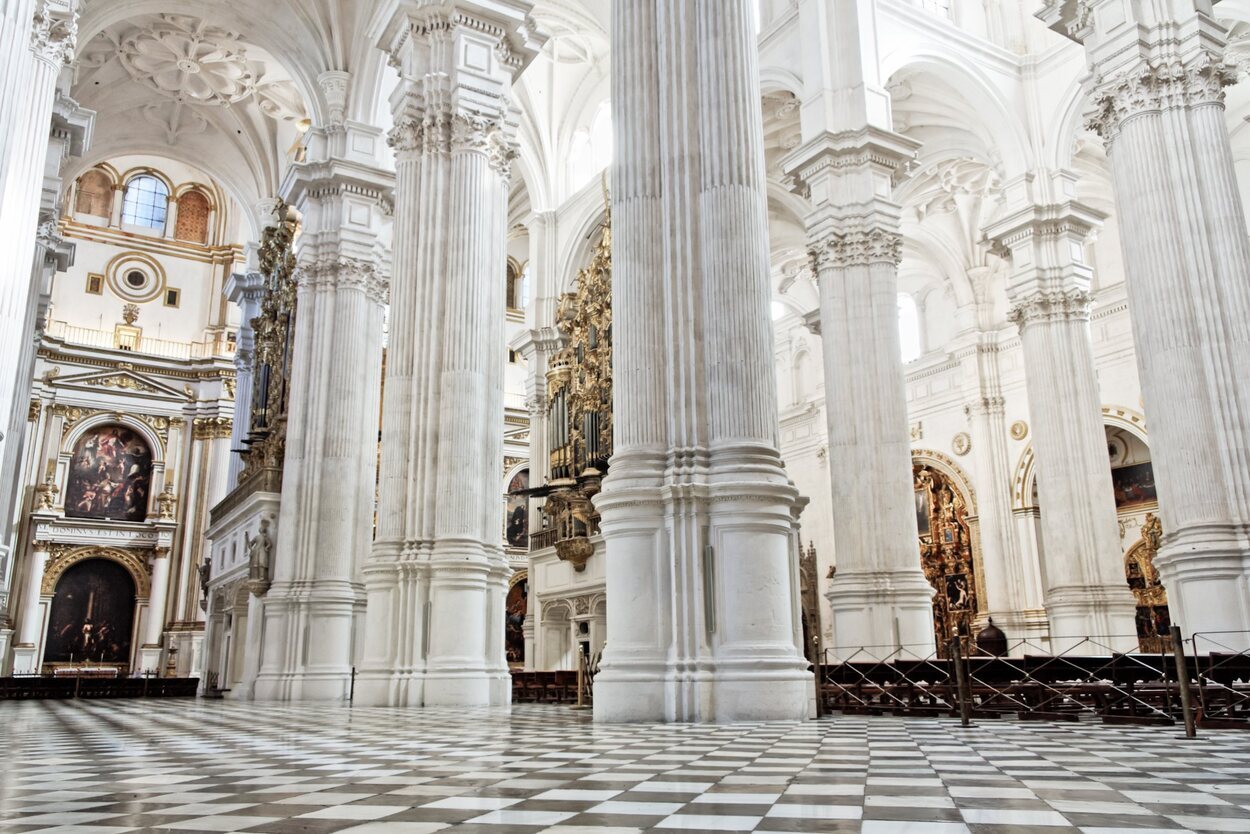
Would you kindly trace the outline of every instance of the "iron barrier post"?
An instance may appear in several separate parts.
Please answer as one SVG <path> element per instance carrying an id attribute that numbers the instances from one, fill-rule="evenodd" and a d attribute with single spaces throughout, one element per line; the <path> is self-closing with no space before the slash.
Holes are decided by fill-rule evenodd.
<path id="1" fill-rule="evenodd" d="M 1190 679 L 1180 626 L 1173 625 L 1169 628 L 1175 664 L 1186 737 L 1191 738 L 1196 738 L 1196 724 L 1190 687 Z"/>
<path id="2" fill-rule="evenodd" d="M 956 683 L 956 690 L 960 716 L 962 726 L 966 727 L 970 726 L 971 710 L 969 684 L 963 658 L 961 637 L 957 632 L 951 641 L 951 658 L 955 667 Z"/>

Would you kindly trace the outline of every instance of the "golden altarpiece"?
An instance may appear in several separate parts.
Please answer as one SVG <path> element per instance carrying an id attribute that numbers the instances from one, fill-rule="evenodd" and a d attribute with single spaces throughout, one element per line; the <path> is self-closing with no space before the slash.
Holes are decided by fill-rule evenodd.
<path id="1" fill-rule="evenodd" d="M 918 462 L 912 466 L 921 564 L 925 577 L 935 590 L 933 601 L 934 627 L 939 656 L 949 653 L 951 639 L 959 634 L 963 653 L 974 651 L 975 637 L 973 622 L 977 615 L 978 594 L 971 532 L 966 501 L 949 477 L 934 467 Z"/>
<path id="2" fill-rule="evenodd" d="M 612 374 L 611 239 L 610 224 L 605 224 L 588 266 L 577 274 L 575 290 L 560 297 L 557 312 L 557 327 L 564 340 L 563 347 L 551 358 L 547 374 L 549 481 L 533 493 L 546 498 L 540 531 L 531 538 L 531 549 L 554 545 L 559 558 L 570 563 L 580 573 L 595 550 L 590 538 L 598 533 L 599 518 L 590 499 L 599 492 L 612 452 Z"/>

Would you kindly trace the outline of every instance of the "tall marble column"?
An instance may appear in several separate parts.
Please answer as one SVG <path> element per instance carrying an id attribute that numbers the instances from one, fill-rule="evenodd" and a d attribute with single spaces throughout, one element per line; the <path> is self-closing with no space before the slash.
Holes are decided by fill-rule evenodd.
<path id="1" fill-rule="evenodd" d="M 40 645 L 43 628 L 42 587 L 45 569 L 50 556 L 51 545 L 47 541 L 35 540 L 32 544 L 24 589 L 22 594 L 20 616 L 16 641 L 14 645 L 13 670 L 14 674 L 34 674 L 39 671 L 41 654 Z"/>
<path id="2" fill-rule="evenodd" d="M 1083 45 L 1092 71 L 1088 86 L 1093 105 L 1090 124 L 1104 138 L 1111 166 L 1127 276 L 1127 288 L 1165 539 L 1155 562 L 1168 593 L 1172 619 L 1186 633 L 1250 630 L 1250 283 L 1250 245 L 1226 123 L 1223 87 L 1235 81 L 1235 69 L 1222 61 L 1227 34 L 1212 18 L 1210 0 L 1170 0 L 1146 5 L 1094 0 L 1073 6 L 1050 0 L 1038 16 Z M 1212 638 L 1238 650 L 1250 647 L 1246 633 Z"/>
<path id="3" fill-rule="evenodd" d="M 140 673 L 160 673 L 163 651 L 162 639 L 166 622 L 166 612 L 169 593 L 170 577 L 170 559 L 169 548 L 159 547 L 154 550 L 151 565 L 151 587 L 147 614 L 144 624 L 140 649 L 138 655 Z"/>
<path id="4" fill-rule="evenodd" d="M 1079 645 L 1079 652 L 1103 653 L 1108 645 L 1120 650 L 1136 647 L 1135 603 L 1126 583 L 1089 326 L 1091 268 L 1084 260 L 1085 243 L 1104 217 L 1075 202 L 1055 204 L 1026 204 L 985 231 L 1012 259 L 1007 288 L 1012 321 L 1019 326 L 1037 466 L 1044 548 L 1042 570 L 1052 649 L 1063 651 Z M 1097 638 L 1097 642 L 1081 644 L 1084 637 Z"/>
<path id="5" fill-rule="evenodd" d="M 921 570 L 911 468 L 910 440 L 897 315 L 897 271 L 901 256 L 900 209 L 891 196 L 895 182 L 917 154 L 918 144 L 892 131 L 889 99 L 879 75 L 874 4 L 865 0 L 801 0 L 800 23 L 811 35 L 803 53 L 805 82 L 800 113 L 803 142 L 783 163 L 810 200 L 808 235 L 821 299 L 820 316 L 824 360 L 836 568 L 826 594 L 832 607 L 832 644 L 844 654 L 860 646 L 881 657 L 898 648 L 921 657 L 933 651 L 932 589 Z"/>
<path id="6" fill-rule="evenodd" d="M 360 569 L 372 535 L 380 399 L 383 308 L 387 298 L 386 266 L 380 236 L 392 186 L 391 175 L 375 165 L 383 138 L 377 129 L 352 122 L 339 122 L 310 132 L 307 162 L 291 166 L 280 193 L 300 214 L 304 223 L 298 251 L 296 316 L 290 401 L 279 520 L 269 588 L 263 608 L 263 659 L 253 688 L 256 700 L 342 700 L 348 698 L 353 667 L 358 659 L 365 598 Z"/>
<path id="7" fill-rule="evenodd" d="M 23 426 L 28 400 L 16 396 L 27 368 L 20 363 L 24 344 L 30 337 L 27 318 L 32 287 L 31 270 L 34 260 L 37 228 L 56 81 L 61 71 L 72 57 L 76 39 L 77 0 L 0 0 L 0 460 L 16 459 L 7 452 L 9 444 L 20 444 L 22 438 L 11 436 L 13 426 Z"/>
<path id="8" fill-rule="evenodd" d="M 501 549 L 502 511 L 498 485 L 503 438 L 504 316 L 506 205 L 515 131 L 510 85 L 542 44 L 533 39 L 529 0 L 451 0 L 433 7 L 409 1 L 400 3 L 382 42 L 399 70 L 402 85 L 392 97 L 395 127 L 390 137 L 397 164 L 393 287 L 383 430 L 378 533 L 365 575 L 368 592 L 367 643 L 355 697 L 360 703 L 403 705 L 506 705 L 511 692 L 503 645 L 503 602 L 510 571 Z"/>
<path id="9" fill-rule="evenodd" d="M 749 0 L 636 0 L 612 3 L 612 90 L 615 160 L 613 169 L 614 457 L 597 504 L 604 534 L 609 638 L 594 685 L 596 722 L 790 720 L 808 716 L 811 679 L 794 635 L 797 588 L 790 545 L 792 512 L 798 498 L 779 457 L 762 125 L 756 39 Z"/>

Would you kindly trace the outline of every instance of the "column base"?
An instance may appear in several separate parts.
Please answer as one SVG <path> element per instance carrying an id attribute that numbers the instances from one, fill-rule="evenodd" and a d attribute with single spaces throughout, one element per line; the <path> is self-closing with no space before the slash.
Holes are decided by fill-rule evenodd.
<path id="1" fill-rule="evenodd" d="M 436 672 L 429 672 L 424 679 L 424 706 L 505 707 L 511 704 L 511 681 L 508 675 L 469 673 L 461 675 Z"/>
<path id="2" fill-rule="evenodd" d="M 9 628 L 0 629 L 0 675 L 6 676 L 11 674 L 11 650 L 14 633 L 14 630 Z"/>
<path id="3" fill-rule="evenodd" d="M 14 675 L 31 675 L 39 673 L 39 651 L 37 646 L 19 644 L 13 648 L 13 665 L 12 670 Z"/>
<path id="4" fill-rule="evenodd" d="M 857 651 L 865 659 L 896 656 L 909 657 L 927 657 L 935 651 L 932 599 L 935 592 L 918 567 L 913 570 L 883 571 L 840 571 L 832 578 L 826 596 L 832 608 L 832 653 L 844 660 Z"/>
<path id="5" fill-rule="evenodd" d="M 1114 652 L 1132 652 L 1138 649 L 1136 625 L 1136 603 L 1125 585 L 1057 588 L 1049 590 L 1045 607 L 1050 623 L 1050 650 L 1056 654 L 1105 655 Z"/>
<path id="6" fill-rule="evenodd" d="M 151 675 L 159 676 L 162 672 L 162 665 L 163 647 L 159 644 L 145 645 L 140 648 L 137 659 L 136 676 Z"/>
<path id="7" fill-rule="evenodd" d="M 681 670 L 668 666 L 663 669 L 603 669 L 594 680 L 594 720 L 598 723 L 728 723 L 755 721 L 802 721 L 814 717 L 814 703 L 812 699 L 812 675 L 805 670 L 769 668 L 777 665 L 775 659 L 767 658 L 756 663 L 737 661 L 730 668 L 709 664 L 698 670 Z"/>
<path id="8" fill-rule="evenodd" d="M 261 675 L 255 682 L 252 700 L 261 701 L 348 701 L 351 685 L 350 671 L 343 673 L 326 673 L 300 672 L 278 675 Z"/>
<path id="9" fill-rule="evenodd" d="M 258 636 L 263 642 L 263 663 L 255 679 L 254 701 L 347 701 L 351 692 L 354 637 L 357 616 L 364 607 L 362 589 L 344 581 L 328 581 L 320 587 L 307 590 L 275 584 L 266 596 L 263 608 L 263 634 Z M 258 650 L 249 642 L 248 653 Z"/>
<path id="10" fill-rule="evenodd" d="M 1198 634 L 1198 652 L 1237 652 L 1250 650 L 1250 535 L 1235 525 L 1194 525 L 1168 536 L 1154 561 L 1167 592 L 1171 622 L 1180 627 L 1186 638 Z"/>

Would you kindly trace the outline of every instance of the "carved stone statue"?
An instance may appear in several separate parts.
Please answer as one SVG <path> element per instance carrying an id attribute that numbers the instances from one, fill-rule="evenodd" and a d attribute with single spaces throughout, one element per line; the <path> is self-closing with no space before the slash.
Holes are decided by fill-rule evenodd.
<path id="1" fill-rule="evenodd" d="M 261 519 L 258 533 L 254 538 L 248 536 L 245 532 L 245 546 L 247 550 L 249 559 L 249 586 L 252 592 L 259 596 L 266 591 L 271 583 L 270 576 L 270 565 L 273 542 L 268 532 L 270 524 L 268 519 Z"/>
<path id="2" fill-rule="evenodd" d="M 207 613 L 208 586 L 211 576 L 211 558 L 207 556 L 197 569 L 198 573 L 202 596 L 200 603 L 200 608 Z"/>

